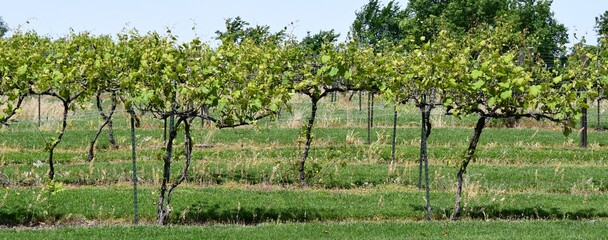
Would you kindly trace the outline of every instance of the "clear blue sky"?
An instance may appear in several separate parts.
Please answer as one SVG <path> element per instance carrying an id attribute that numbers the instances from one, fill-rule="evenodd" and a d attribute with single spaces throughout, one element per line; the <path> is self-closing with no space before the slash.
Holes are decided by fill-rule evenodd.
<path id="1" fill-rule="evenodd" d="M 299 38 L 304 37 L 307 31 L 315 32 L 333 29 L 340 33 L 344 39 L 355 16 L 354 13 L 369 0 L 215 0 L 101 0 L 94 1 L 73 0 L 16 0 L 1 2 L 0 14 L 10 27 L 21 25 L 23 29 L 32 29 L 41 34 L 60 36 L 68 32 L 71 27 L 76 31 L 90 31 L 97 34 L 116 34 L 125 27 L 138 29 L 143 32 L 155 30 L 161 32 L 169 28 L 182 39 L 190 39 L 196 34 L 191 30 L 196 22 L 197 34 L 205 40 L 212 40 L 215 30 L 224 29 L 224 19 L 239 16 L 252 24 L 269 25 L 274 31 L 294 23 L 293 27 L 288 28 Z M 571 35 L 575 33 L 579 36 L 587 36 L 588 43 L 595 43 L 596 37 L 593 29 L 595 18 L 608 9 L 608 0 L 554 0 L 553 7 L 556 18 L 568 28 Z M 407 0 L 399 0 L 402 6 L 406 5 Z"/>

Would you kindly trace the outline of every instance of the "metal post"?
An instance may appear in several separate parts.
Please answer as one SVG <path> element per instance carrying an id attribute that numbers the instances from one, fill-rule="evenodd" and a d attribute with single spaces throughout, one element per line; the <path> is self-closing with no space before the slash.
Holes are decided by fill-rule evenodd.
<path id="1" fill-rule="evenodd" d="M 394 113 L 393 126 L 393 130 L 392 149 L 392 163 L 396 162 L 395 161 L 396 143 L 397 137 L 396 133 L 397 135 L 397 107 L 395 104 L 394 109 Z"/>
<path id="2" fill-rule="evenodd" d="M 588 120 L 587 122 L 588 117 L 587 108 L 583 108 L 582 111 L 581 124 L 582 128 L 580 136 L 580 146 L 584 148 L 586 148 L 588 145 Z"/>
<path id="3" fill-rule="evenodd" d="M 136 154 L 135 131 L 135 114 L 133 109 L 131 108 L 129 111 L 131 117 L 130 121 L 131 127 L 131 135 L 132 157 L 132 163 L 133 167 L 132 172 L 133 192 L 134 200 L 134 224 L 138 225 L 139 219 L 138 207 L 137 184 L 137 176 L 136 171 L 137 173 L 136 158 Z"/>
<path id="4" fill-rule="evenodd" d="M 40 129 L 41 125 L 41 95 L 38 95 L 38 126 Z"/>

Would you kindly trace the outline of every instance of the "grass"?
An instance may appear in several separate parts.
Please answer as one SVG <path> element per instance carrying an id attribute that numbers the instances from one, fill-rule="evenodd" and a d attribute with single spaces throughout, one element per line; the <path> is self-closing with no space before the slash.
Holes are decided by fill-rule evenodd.
<path id="1" fill-rule="evenodd" d="M 196 144 L 191 170 L 186 183 L 175 191 L 172 201 L 173 212 L 169 222 L 180 225 L 166 228 L 128 226 L 133 218 L 131 179 L 132 169 L 129 132 L 126 115 L 118 113 L 114 125 L 118 149 L 111 149 L 105 131 L 98 140 L 96 159 L 90 163 L 86 161 L 88 144 L 101 120 L 94 110 L 72 116 L 64 139 L 55 152 L 57 182 L 65 184 L 63 191 L 49 191 L 45 145 L 55 134 L 56 117 L 37 129 L 31 120 L 33 115 L 20 118 L 23 122 L 0 130 L 0 197 L 0 226 L 15 226 L 18 230 L 0 229 L 0 238 L 61 238 L 72 237 L 126 238 L 148 236 L 156 238 L 231 238 L 374 238 L 385 239 L 414 238 L 507 238 L 537 239 L 539 233 L 546 234 L 546 238 L 591 239 L 605 237 L 608 214 L 608 165 L 606 161 L 608 134 L 593 130 L 589 133 L 590 148 L 579 149 L 577 132 L 565 138 L 557 126 L 544 122 L 522 121 L 519 128 L 504 128 L 500 121 L 492 121 L 481 137 L 475 161 L 469 167 L 465 178 L 463 203 L 465 221 L 455 223 L 447 222 L 454 205 L 456 167 L 462 159 L 476 119 L 472 117 L 460 119 L 442 115 L 438 110 L 432 116 L 434 128 L 429 140 L 431 203 L 434 223 L 418 222 L 424 219 L 424 193 L 418 190 L 419 118 L 417 109 L 411 106 L 399 106 L 399 122 L 396 157 L 394 163 L 391 158 L 392 104 L 378 104 L 375 109 L 375 126 L 372 130 L 371 144 L 367 145 L 366 111 L 359 112 L 357 103 L 341 100 L 335 103 L 323 101 L 314 133 L 314 140 L 306 168 L 310 188 L 299 189 L 296 168 L 303 146 L 300 129 L 308 114 L 309 106 L 305 100 L 274 122 L 262 120 L 254 127 L 216 130 L 202 125 L 196 120 L 193 135 Z M 143 115 L 143 127 L 136 130 L 140 211 L 143 224 L 154 224 L 161 175 L 163 147 L 162 122 Z M 172 180 L 177 177 L 184 163 L 181 134 L 176 141 L 176 152 L 172 167 Z M 43 229 L 24 229 L 23 226 L 35 226 Z M 59 226 L 49 230 L 44 226 Z"/>
<path id="2" fill-rule="evenodd" d="M 214 187 L 182 187 L 177 190 L 172 202 L 173 213 L 169 222 L 185 224 L 224 223 L 253 224 L 268 222 L 297 222 L 363 220 L 368 221 L 385 219 L 390 220 L 406 219 L 413 220 L 425 219 L 424 209 L 424 192 L 395 185 L 386 185 L 372 188 L 344 190 L 306 189 L 283 188 L 266 185 L 242 185 L 233 183 Z M 89 221 L 122 222 L 130 222 L 133 214 L 132 197 L 132 189 L 128 186 L 120 187 L 69 187 L 62 191 L 52 194 L 39 188 L 1 190 L 0 225 L 36 225 L 40 222 L 55 224 Z M 467 191 L 464 200 L 464 218 L 483 220 L 495 219 L 510 220 L 535 219 L 545 220 L 568 219 L 574 220 L 604 218 L 608 218 L 608 209 L 605 204 L 608 200 L 608 195 L 600 193 L 545 193 L 490 191 Z M 451 215 L 453 203 L 453 192 L 434 191 L 431 196 L 433 218 L 437 220 L 447 220 Z M 157 195 L 157 188 L 144 187 L 139 190 L 141 219 L 146 222 L 153 222 L 156 216 L 155 203 Z"/>
<path id="3" fill-rule="evenodd" d="M 67 227 L 55 229 L 26 229 L 0 230 L 0 239 L 67 239 L 110 239 L 114 238 L 125 239 L 268 239 L 421 239 L 540 239 L 601 239 L 608 235 L 608 222 L 604 221 L 476 221 L 448 222 L 402 222 L 398 221 L 356 222 L 349 221 L 345 222 L 311 223 L 265 224 L 254 226 L 230 225 L 194 226 L 169 226 L 165 227 L 151 226 L 116 226 L 94 227 Z"/>
<path id="4" fill-rule="evenodd" d="M 552 193 L 593 192 L 608 193 L 608 166 L 527 166 L 505 165 L 475 165 L 471 166 L 466 176 L 468 181 L 482 189 L 490 190 L 547 192 Z M 387 184 L 398 184 L 408 187 L 415 187 L 418 180 L 418 166 L 414 164 L 398 164 L 394 166 L 387 164 L 347 163 L 342 165 L 333 161 L 313 161 L 308 169 L 309 183 L 316 187 L 331 189 L 337 188 L 346 189 Z M 246 184 L 292 184 L 298 181 L 295 163 L 284 163 L 241 161 L 234 159 L 223 162 L 215 161 L 197 161 L 191 167 L 189 182 L 207 185 L 214 185 L 229 182 L 238 182 Z M 57 165 L 58 180 L 67 184 L 82 185 L 112 185 L 117 183 L 130 184 L 132 163 L 128 161 L 120 162 L 104 162 L 88 164 Z M 27 165 L 3 167 L 3 174 L 16 186 L 36 186 L 42 183 L 48 170 L 46 166 L 36 167 Z M 453 190 L 456 167 L 437 164 L 430 167 L 432 189 Z M 156 161 L 145 161 L 138 164 L 138 177 L 140 184 L 158 185 L 161 177 L 161 163 Z M 172 176 L 177 177 L 183 165 L 183 161 L 173 163 Z"/>

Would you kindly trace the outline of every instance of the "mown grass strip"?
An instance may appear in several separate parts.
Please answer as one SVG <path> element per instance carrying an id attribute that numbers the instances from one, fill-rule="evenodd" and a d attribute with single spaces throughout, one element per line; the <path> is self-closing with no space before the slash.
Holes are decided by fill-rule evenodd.
<path id="1" fill-rule="evenodd" d="M 608 221 L 490 221 L 432 222 L 390 222 L 336 222 L 314 223 L 265 224 L 254 226 L 229 225 L 195 226 L 131 226 L 71 227 L 43 229 L 12 229 L 0 230 L 0 239 L 170 239 L 422 239 L 571 239 L 604 239 L 608 234 Z"/>
<path id="2" fill-rule="evenodd" d="M 246 186 L 232 184 L 219 187 L 181 187 L 175 193 L 172 203 L 174 211 L 170 218 L 170 222 L 191 224 L 210 223 L 239 223 L 252 224 L 266 222 L 294 222 L 397 219 L 404 220 L 425 220 L 423 192 L 410 189 L 383 187 L 368 189 L 338 190 L 298 189 L 283 189 L 264 185 Z M 0 225 L 34 225 L 40 222 L 55 223 L 69 223 L 75 219 L 79 221 L 90 220 L 128 222 L 132 219 L 132 206 L 126 203 L 132 201 L 132 192 L 130 187 L 90 187 L 70 188 L 54 194 L 50 194 L 41 189 L 0 189 L 0 194 L 3 198 L 0 204 Z M 579 220 L 584 219 L 608 218 L 607 194 L 579 194 L 509 193 L 499 192 L 489 193 L 467 192 L 464 199 L 465 212 L 464 217 L 470 219 L 506 219 L 510 220 L 525 219 Z M 433 192 L 431 196 L 434 219 L 448 219 L 453 205 L 453 193 L 445 192 Z M 157 189 L 148 187 L 140 189 L 140 217 L 145 221 L 152 222 L 156 215 L 155 203 L 157 198 Z"/>

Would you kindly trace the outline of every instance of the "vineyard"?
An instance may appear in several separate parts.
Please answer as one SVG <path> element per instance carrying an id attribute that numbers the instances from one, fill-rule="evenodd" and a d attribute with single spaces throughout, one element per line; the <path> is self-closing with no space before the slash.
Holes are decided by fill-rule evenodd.
<path id="1" fill-rule="evenodd" d="M 356 38 L 340 43 L 318 36 L 299 42 L 283 32 L 271 33 L 266 28 L 252 34 L 230 28 L 218 35 L 219 43 L 216 47 L 197 39 L 185 41 L 170 33 L 128 31 L 112 36 L 74 33 L 55 39 L 29 31 L 18 31 L 0 40 L 0 181 L 0 223 L 3 227 L 100 226 L 93 232 L 123 224 L 146 225 L 122 231 L 154 231 L 151 225 L 174 225 L 186 234 L 205 234 L 187 227 L 194 225 L 212 225 L 206 231 L 219 239 L 224 231 L 252 231 L 239 225 L 255 225 L 268 235 L 310 228 L 328 238 L 344 238 L 354 227 L 361 234 L 372 228 L 386 238 L 397 238 L 402 228 L 412 228 L 420 237 L 475 236 L 474 229 L 521 228 L 504 234 L 506 238 L 538 236 L 535 223 L 553 229 L 550 236 L 591 238 L 606 237 L 608 191 L 606 118 L 603 89 L 608 85 L 608 49 L 604 38 L 596 49 L 577 43 L 566 58 L 550 60 L 535 50 L 531 39 L 508 22 L 480 27 L 462 37 L 441 28 L 432 39 L 420 38 L 370 45 Z M 571 229 L 582 227 L 589 230 L 583 236 Z M 34 238 L 40 232 L 24 230 Z"/>
<path id="2" fill-rule="evenodd" d="M 307 167 L 308 188 L 300 188 L 297 168 L 304 142 L 300 133 L 309 109 L 305 96 L 294 96 L 290 103 L 293 107 L 291 113 L 284 113 L 273 121 L 261 120 L 251 127 L 218 130 L 208 122 L 203 126 L 199 118 L 192 123 L 193 150 L 192 161 L 187 180 L 174 193 L 168 223 L 183 225 L 216 224 L 202 233 L 197 230 L 183 230 L 192 236 L 207 234 L 218 237 L 223 236 L 222 224 L 254 224 L 267 229 L 250 232 L 248 236 L 274 236 L 282 228 L 298 228 L 292 223 L 308 223 L 307 228 L 348 232 L 355 228 L 385 228 L 395 237 L 406 228 L 417 234 L 441 235 L 445 233 L 467 235 L 467 229 L 492 229 L 508 220 L 514 229 L 510 236 L 521 236 L 521 231 L 534 235 L 534 225 L 557 229 L 554 236 L 583 227 L 600 237 L 605 231 L 590 231 L 603 225 L 607 212 L 605 205 L 607 192 L 605 132 L 590 131 L 588 149 L 580 149 L 578 133 L 565 137 L 554 123 L 523 119 L 516 128 L 504 128 L 504 122 L 497 120 L 489 122 L 487 132 L 480 141 L 476 160 L 465 176 L 462 225 L 447 225 L 444 221 L 451 218 L 458 165 L 464 155 L 476 117 L 456 118 L 435 110 L 430 117 L 435 127 L 428 140 L 432 219 L 436 225 L 418 226 L 417 221 L 426 219 L 424 191 L 418 189 L 420 118 L 418 109 L 412 105 L 399 106 L 395 162 L 390 155 L 394 104 L 376 98 L 371 143 L 367 144 L 367 96 L 362 94 L 363 106 L 360 111 L 357 95 L 349 101 L 349 94 L 338 94 L 335 103 L 328 98 L 320 102 L 318 119 Z M 87 162 L 88 147 L 97 127 L 104 122 L 92 103 L 70 115 L 65 138 L 56 153 L 56 179 L 61 185 L 50 185 L 44 147 L 61 123 L 61 103 L 49 99 L 43 110 L 41 124 L 38 128 L 37 97 L 24 100 L 23 112 L 15 118 L 16 122 L 2 131 L 2 169 L 4 184 L 2 195 L 2 225 L 55 226 L 128 224 L 134 221 L 129 113 L 118 106 L 113 119 L 115 147 L 110 144 L 107 130 L 100 135 L 93 161 Z M 154 224 L 157 220 L 158 186 L 162 183 L 163 121 L 148 114 L 140 116 L 140 126 L 136 130 L 139 224 Z M 178 176 L 185 164 L 184 150 L 178 148 L 173 162 L 171 176 Z M 109 95 L 102 97 L 104 106 L 112 104 Z M 129 234 L 135 235 L 152 229 L 139 229 Z M 176 145 L 182 145 L 184 140 L 177 138 Z M 588 220 L 601 220 L 586 226 Z"/>

